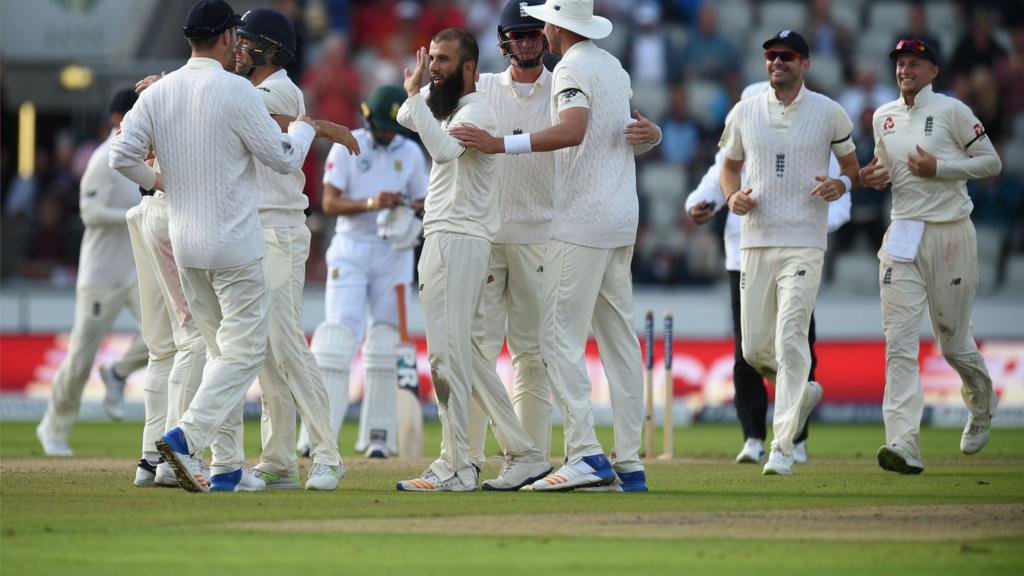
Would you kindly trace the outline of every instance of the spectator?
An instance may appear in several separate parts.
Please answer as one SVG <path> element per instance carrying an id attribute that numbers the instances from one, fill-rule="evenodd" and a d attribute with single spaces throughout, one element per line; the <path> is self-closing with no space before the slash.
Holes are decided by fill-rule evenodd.
<path id="1" fill-rule="evenodd" d="M 331 34 L 325 39 L 321 60 L 306 71 L 301 83 L 305 93 L 311 116 L 322 119 L 351 127 L 359 126 L 359 121 L 356 112 L 359 99 L 361 95 L 361 79 L 357 68 L 349 62 L 349 50 L 347 38 L 341 34 Z"/>
<path id="2" fill-rule="evenodd" d="M 398 32 L 400 23 L 397 12 L 398 4 L 407 4 L 405 1 L 398 3 L 394 0 L 352 0 L 354 15 L 353 36 L 353 44 L 357 49 L 366 48 L 372 48 L 378 51 Z"/>
<path id="3" fill-rule="evenodd" d="M 831 0 L 812 0 L 807 27 L 816 56 L 838 57 L 844 70 L 850 70 L 852 51 L 839 48 L 851 45 L 850 33 L 847 28 L 833 19 Z"/>
<path id="4" fill-rule="evenodd" d="M 294 28 L 296 39 L 296 50 L 293 58 L 285 68 L 290 79 L 298 85 L 305 71 L 305 50 L 307 43 L 308 33 L 305 18 L 303 0 L 275 0 L 273 8 L 280 12 L 290 20 Z M 346 5 L 347 2 L 340 2 Z"/>
<path id="5" fill-rule="evenodd" d="M 732 103 L 739 100 L 740 61 L 736 49 L 728 39 L 718 31 L 717 12 L 711 2 L 705 2 L 700 6 L 696 31 L 690 38 L 683 59 L 683 64 L 686 78 L 691 81 L 695 80 L 714 81 L 723 85 Z"/>
<path id="6" fill-rule="evenodd" d="M 631 79 L 637 84 L 665 84 L 669 79 L 669 60 L 668 55 L 672 52 L 667 31 L 661 24 L 661 10 L 658 4 L 651 0 L 647 0 L 636 6 L 633 18 L 635 26 L 632 32 L 624 65 L 630 72 Z"/>
<path id="7" fill-rule="evenodd" d="M 974 13 L 969 30 L 956 47 L 948 69 L 954 91 L 958 97 L 969 100 L 970 88 L 964 85 L 969 84 L 969 77 L 976 68 L 991 69 L 997 61 L 1007 56 L 1005 50 L 996 43 L 991 31 L 991 16 L 985 11 L 979 10 Z"/>
<path id="8" fill-rule="evenodd" d="M 1012 52 L 997 60 L 993 72 L 995 83 L 1003 113 L 1003 117 L 1012 125 L 1024 114 L 1024 17 L 1012 27 Z M 1024 138 L 1024 134 L 1013 134 L 1018 138 Z"/>
<path id="9" fill-rule="evenodd" d="M 420 14 L 415 33 L 415 42 L 414 47 L 429 47 L 431 39 L 437 32 L 447 28 L 466 28 L 466 16 L 461 7 L 453 0 L 427 0 Z"/>
<path id="10" fill-rule="evenodd" d="M 669 108 L 666 116 L 659 124 L 662 129 L 663 138 L 659 151 L 663 160 L 669 163 L 690 166 L 694 164 L 703 164 L 705 160 L 701 143 L 708 137 L 703 128 L 695 119 L 690 116 L 688 96 L 685 85 L 680 83 L 671 87 Z"/>
<path id="11" fill-rule="evenodd" d="M 858 119 L 866 110 L 870 115 L 881 104 L 894 100 L 898 97 L 897 91 L 888 84 L 878 84 L 875 67 L 871 64 L 862 62 L 857 69 L 853 84 L 848 87 L 840 96 L 838 100 L 851 119 Z M 860 131 L 864 126 L 860 123 L 854 123 L 853 139 L 858 140 L 860 136 Z M 873 131 L 869 122 L 866 126 L 869 134 Z"/>

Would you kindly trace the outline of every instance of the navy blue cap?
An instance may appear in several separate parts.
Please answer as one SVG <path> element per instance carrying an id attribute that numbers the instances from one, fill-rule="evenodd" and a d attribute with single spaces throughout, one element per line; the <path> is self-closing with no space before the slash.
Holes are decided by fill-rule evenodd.
<path id="1" fill-rule="evenodd" d="M 131 110 L 138 98 L 138 95 L 133 88 L 122 88 L 113 94 L 108 106 L 108 112 L 111 114 L 117 113 L 124 114 Z"/>
<path id="2" fill-rule="evenodd" d="M 799 53 L 805 58 L 809 57 L 809 46 L 806 40 L 798 33 L 792 30 L 781 30 L 774 36 L 763 43 L 762 48 L 767 49 L 773 43 L 779 42 L 785 44 Z"/>
<path id="3" fill-rule="evenodd" d="M 891 60 L 896 60 L 900 54 L 912 54 L 930 61 L 934 64 L 939 65 L 939 61 L 938 54 L 934 47 L 922 40 L 916 39 L 901 39 L 897 44 L 896 48 L 890 52 L 889 56 Z"/>
<path id="4" fill-rule="evenodd" d="M 192 40 L 199 40 L 218 35 L 230 28 L 237 27 L 241 24 L 241 18 L 237 15 L 229 4 L 223 0 L 199 0 L 189 10 L 183 30 L 185 38 Z"/>

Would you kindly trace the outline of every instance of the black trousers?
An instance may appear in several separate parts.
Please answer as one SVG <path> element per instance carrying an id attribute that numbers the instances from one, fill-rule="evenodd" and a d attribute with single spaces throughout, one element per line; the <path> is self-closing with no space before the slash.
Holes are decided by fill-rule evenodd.
<path id="1" fill-rule="evenodd" d="M 735 344 L 735 360 L 733 372 L 735 393 L 734 403 L 738 418 L 741 423 L 744 439 L 754 438 L 766 439 L 766 421 L 768 402 L 768 396 L 764 378 L 744 360 L 742 352 L 742 339 L 740 317 L 740 290 L 739 285 L 740 271 L 729 271 L 734 340 Z M 815 380 L 815 371 L 817 360 L 814 344 L 816 339 L 815 320 L 812 312 L 808 334 L 811 362 L 808 380 Z M 809 422 L 795 439 L 794 443 L 807 440 Z"/>

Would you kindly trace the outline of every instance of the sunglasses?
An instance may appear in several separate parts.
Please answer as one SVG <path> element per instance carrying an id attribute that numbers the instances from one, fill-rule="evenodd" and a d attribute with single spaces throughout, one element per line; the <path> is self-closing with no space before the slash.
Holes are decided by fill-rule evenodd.
<path id="1" fill-rule="evenodd" d="M 800 57 L 798 52 L 787 50 L 765 50 L 764 55 L 766 60 L 770 62 L 775 60 L 777 58 L 784 62 L 790 62 Z"/>
<path id="2" fill-rule="evenodd" d="M 926 46 L 922 41 L 911 39 L 905 39 L 899 41 L 896 47 L 896 50 L 901 51 L 905 50 L 910 51 L 914 51 L 924 53 L 928 50 Z"/>
<path id="3" fill-rule="evenodd" d="M 540 30 L 527 30 L 523 31 L 511 31 L 507 33 L 508 38 L 513 41 L 522 41 L 535 40 L 544 38 L 544 33 Z"/>

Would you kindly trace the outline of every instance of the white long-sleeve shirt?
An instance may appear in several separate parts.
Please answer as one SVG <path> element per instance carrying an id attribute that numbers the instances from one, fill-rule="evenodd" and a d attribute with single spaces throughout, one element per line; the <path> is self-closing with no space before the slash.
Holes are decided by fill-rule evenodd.
<path id="1" fill-rule="evenodd" d="M 907 219 L 938 223 L 956 221 L 969 217 L 974 205 L 967 194 L 966 180 L 996 176 L 1003 166 L 982 124 L 967 105 L 954 98 L 934 92 L 929 84 L 915 96 L 913 107 L 908 107 L 902 97 L 878 108 L 873 117 L 876 158 L 890 170 L 892 182 L 892 207 L 891 216 L 893 220 Z M 930 179 L 912 175 L 907 163 L 908 154 L 916 152 L 917 146 L 937 158 L 936 175 Z"/>
<path id="2" fill-rule="evenodd" d="M 400 109 L 397 120 L 404 126 L 418 133 L 432 160 L 429 185 L 425 203 L 424 236 L 437 232 L 448 232 L 479 237 L 493 242 L 497 234 L 501 221 L 496 194 L 495 178 L 497 157 L 475 150 L 466 150 L 446 130 L 459 126 L 472 125 L 497 137 L 497 122 L 483 93 L 473 92 L 460 98 L 456 109 L 449 118 L 439 122 L 430 111 L 421 92 L 407 99 Z"/>
<path id="3" fill-rule="evenodd" d="M 255 89 L 248 80 L 224 70 L 219 62 L 206 58 L 191 58 L 188 63 L 145 90 L 123 121 L 120 134 L 111 147 L 110 165 L 144 188 L 153 188 L 156 172 L 144 162 L 150 148 L 154 148 L 159 158 L 169 212 L 169 233 L 179 267 L 206 269 L 231 268 L 251 262 L 266 254 L 262 230 L 257 211 L 259 188 L 253 163 L 257 159 L 283 175 L 300 168 L 316 132 L 311 125 L 299 122 L 291 124 L 288 134 L 282 133 Z"/>
<path id="4" fill-rule="evenodd" d="M 305 176 L 301 169 L 295 170 L 287 174 L 281 174 L 260 162 L 255 162 L 257 180 L 260 184 L 259 217 L 264 228 L 284 228 L 302 225 L 306 221 L 305 210 L 309 204 L 308 198 L 303 192 L 305 184 Z M 304 98 L 301 89 L 290 80 L 285 70 L 281 69 L 272 74 L 256 86 L 269 114 L 295 117 L 305 113 Z"/>
<path id="5" fill-rule="evenodd" d="M 714 205 L 714 214 L 726 207 L 723 194 L 721 190 L 719 178 L 724 160 L 724 151 L 719 150 L 712 165 L 705 174 L 696 188 L 690 193 L 685 202 L 685 208 L 688 212 L 702 202 Z M 740 271 L 740 245 L 742 224 L 741 217 L 729 211 L 724 232 L 724 244 L 726 259 L 726 271 Z M 851 219 L 851 194 L 847 191 L 838 199 L 829 203 L 827 232 L 831 233 L 840 228 Z M 829 165 L 829 177 L 837 178 L 842 174 L 836 155 L 831 154 Z M 741 188 L 745 187 L 745 172 L 741 170 Z"/>
<path id="6" fill-rule="evenodd" d="M 97 148 L 90 158 L 80 184 L 80 212 L 85 228 L 80 251 L 77 282 L 77 288 L 114 288 L 123 286 L 136 281 L 135 264 L 126 223 L 126 212 L 139 203 L 141 197 L 136 184 L 109 167 L 109 148 L 114 131 L 111 137 Z"/>

